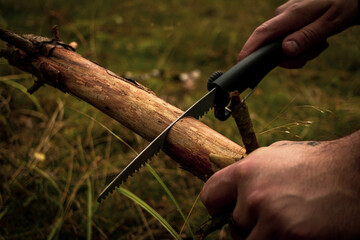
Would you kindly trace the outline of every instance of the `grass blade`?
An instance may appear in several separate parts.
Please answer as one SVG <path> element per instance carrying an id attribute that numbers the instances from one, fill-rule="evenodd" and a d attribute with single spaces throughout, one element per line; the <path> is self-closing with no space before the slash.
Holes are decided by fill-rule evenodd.
<path id="1" fill-rule="evenodd" d="M 55 225 L 47 238 L 47 240 L 57 239 L 55 238 L 57 238 L 57 234 L 58 234 L 62 226 L 63 221 L 63 217 L 61 217 L 63 216 L 59 217 Z"/>
<path id="2" fill-rule="evenodd" d="M 175 238 L 173 239 L 180 239 L 182 238 L 178 238 L 177 233 L 165 219 L 160 215 L 151 207 L 141 199 L 134 194 L 127 190 L 121 187 L 117 189 L 119 192 L 130 199 L 134 202 L 139 205 L 150 214 L 158 221 L 159 221 L 162 226 Z"/>
<path id="3" fill-rule="evenodd" d="M 55 180 L 46 172 L 41 169 L 37 167 L 35 167 L 34 170 L 40 175 L 49 181 L 52 186 L 56 189 L 59 195 L 61 194 L 60 188 L 59 187 Z"/>
<path id="4" fill-rule="evenodd" d="M 132 151 L 136 154 L 138 154 L 130 145 L 115 133 L 107 127 L 102 123 L 97 120 L 93 117 L 85 113 L 75 109 L 71 108 L 68 108 L 92 120 L 96 123 L 102 127 L 118 140 L 121 142 Z"/>
<path id="5" fill-rule="evenodd" d="M 43 112 L 44 112 L 39 102 L 35 96 L 30 94 L 27 92 L 27 88 L 20 84 L 15 81 L 14 81 L 10 79 L 6 79 L 1 81 L 2 82 L 19 90 L 25 94 L 34 104 L 38 111 Z"/>
<path id="6" fill-rule="evenodd" d="M 57 239 L 57 234 L 59 233 L 62 226 L 63 220 L 64 211 L 63 208 L 62 203 L 59 202 L 54 200 L 48 199 L 57 203 L 55 204 L 59 206 L 59 209 L 60 215 L 57 219 L 55 224 L 47 238 L 47 240 Z M 56 182 L 48 173 L 37 167 L 34 167 L 35 172 L 36 172 L 44 178 L 49 181 L 52 186 L 56 189 L 60 197 L 61 193 L 60 188 Z"/>
<path id="7" fill-rule="evenodd" d="M 178 235 L 180 237 L 186 225 L 187 227 L 188 225 L 188 229 L 189 227 L 188 221 L 199 199 L 201 194 L 199 193 L 192 206 L 185 220 L 184 219 L 184 223 Z M 197 239 L 194 236 L 193 237 L 193 239 Z M 191 232 L 192 236 L 194 234 Z M 191 229 L 189 230 L 191 231 Z"/>
<path id="8" fill-rule="evenodd" d="M 181 209 L 176 199 L 171 192 L 159 175 L 156 172 L 150 165 L 146 163 L 145 165 L 150 172 L 155 178 L 165 191 L 171 200 L 182 217 L 185 223 L 188 228 L 193 239 L 196 239 L 193 233 L 189 224 L 188 223 L 187 219 Z"/>
<path id="9" fill-rule="evenodd" d="M 161 178 L 155 171 L 147 162 L 145 165 L 150 172 L 162 187 L 173 203 L 185 222 L 188 228 L 193 239 L 195 239 L 195 237 L 192 231 L 190 226 L 186 220 L 186 218 L 179 205 L 174 196 Z M 131 150 L 135 153 L 138 154 L 134 149 L 119 136 L 116 134 L 102 123 L 98 121 L 93 117 L 85 113 L 79 111 L 75 109 L 70 109 L 72 110 L 83 115 L 83 116 L 87 117 L 102 127 L 106 130 L 118 140 L 121 142 Z M 82 149 L 80 149 L 80 153 L 83 164 L 85 164 L 83 157 L 83 153 Z M 77 143 L 80 145 L 81 147 L 81 143 Z M 158 215 L 157 211 L 156 214 Z"/>
<path id="10" fill-rule="evenodd" d="M 90 178 L 91 177 L 87 178 L 87 189 L 88 187 L 87 202 L 88 207 L 87 210 L 87 240 L 91 240 L 92 238 L 92 188 Z"/>
<path id="11" fill-rule="evenodd" d="M 5 216 L 8 211 L 8 209 L 6 206 L 5 209 L 1 212 L 0 213 L 0 220 Z"/>
<path id="12" fill-rule="evenodd" d="M 86 179 L 87 185 L 87 240 L 91 240 L 92 238 L 92 217 L 93 213 L 92 208 L 92 195 L 93 195 L 92 191 L 92 187 L 90 179 L 90 177 L 89 175 Z M 86 162 L 85 158 L 84 151 L 81 140 L 80 136 L 78 136 L 77 141 L 80 158 L 80 164 L 86 166 Z"/>

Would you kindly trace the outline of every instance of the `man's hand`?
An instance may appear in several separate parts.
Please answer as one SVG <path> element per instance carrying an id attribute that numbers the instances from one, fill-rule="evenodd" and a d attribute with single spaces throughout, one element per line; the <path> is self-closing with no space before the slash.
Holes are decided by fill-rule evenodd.
<path id="1" fill-rule="evenodd" d="M 244 159 L 214 174 L 204 186 L 201 197 L 210 214 L 215 215 L 230 206 L 235 204 L 233 215 L 235 223 L 243 232 L 248 232 L 248 240 L 275 239 L 359 239 L 360 233 L 360 131 L 339 140 L 324 142 L 296 142 L 282 141 L 257 150 Z M 242 239 L 235 235 L 234 239 Z"/>
<path id="2" fill-rule="evenodd" d="M 342 31 L 357 22 L 359 8 L 358 4 L 359 0 L 290 0 L 276 9 L 275 16 L 258 27 L 253 33 L 245 44 L 239 55 L 239 60 L 244 58 L 257 49 L 266 43 L 284 36 L 286 36 L 283 42 L 283 50 L 286 54 L 294 59 L 281 65 L 287 68 L 298 68 L 303 66 L 309 60 L 314 58 L 327 48 L 326 39 L 331 36 Z"/>

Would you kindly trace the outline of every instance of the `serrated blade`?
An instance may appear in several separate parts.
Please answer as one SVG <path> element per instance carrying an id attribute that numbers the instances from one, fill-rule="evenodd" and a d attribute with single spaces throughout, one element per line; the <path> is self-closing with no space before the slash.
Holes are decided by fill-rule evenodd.
<path id="1" fill-rule="evenodd" d="M 97 200 L 99 203 L 103 199 L 105 199 L 109 193 L 110 193 L 136 171 L 149 160 L 157 153 L 158 153 L 163 146 L 167 135 L 173 125 L 177 122 L 184 117 L 189 116 L 196 118 L 201 117 L 213 107 L 215 102 L 216 88 L 213 88 L 179 117 L 173 122 L 159 135 L 131 162 L 127 166 L 122 172 L 118 174 L 106 188 L 102 191 Z"/>

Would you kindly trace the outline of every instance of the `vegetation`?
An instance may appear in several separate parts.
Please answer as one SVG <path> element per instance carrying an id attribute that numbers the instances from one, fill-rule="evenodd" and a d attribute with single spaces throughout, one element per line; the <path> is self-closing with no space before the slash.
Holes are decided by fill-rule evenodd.
<path id="1" fill-rule="evenodd" d="M 32 85 L 33 77 L 20 71 L 1 59 L 0 68 L 0 239 L 172 239 L 176 233 L 184 239 L 193 239 L 192 234 L 208 216 L 201 202 L 197 201 L 203 182 L 181 169 L 163 153 L 149 163 L 157 173 L 157 178 L 149 168 L 144 168 L 100 205 L 95 199 L 107 182 L 119 172 L 135 155 L 132 148 L 140 152 L 148 143 L 135 134 L 84 102 L 48 86 L 29 96 L 25 90 Z M 52 25 L 59 25 L 62 39 L 66 42 L 76 41 L 80 45 L 77 52 L 120 75 L 132 76 L 167 101 L 184 110 L 206 92 L 207 77 L 215 70 L 226 70 L 236 62 L 238 52 L 255 27 L 273 15 L 274 8 L 283 1 L 256 0 L 252 1 L 181 0 L 161 1 L 126 0 L 92 1 L 12 1 L 0 0 L 0 26 L 21 34 L 30 33 L 49 37 Z M 260 145 L 265 146 L 282 139 L 299 140 L 324 140 L 338 138 L 360 129 L 360 59 L 359 28 L 352 28 L 329 40 L 330 48 L 318 58 L 300 70 L 276 69 L 262 82 L 247 102 Z M 202 121 L 236 142 L 242 142 L 232 119 L 220 123 L 210 112 Z M 175 76 L 200 69 L 201 75 L 192 88 L 187 87 Z M 171 226 L 166 228 L 150 214 L 132 200 L 141 198 L 137 201 L 163 219 Z M 224 231 L 211 234 L 210 239 L 229 239 L 229 234 Z M 163 184 L 171 191 L 179 207 L 174 203 Z M 189 224 L 184 226 L 184 217 L 178 212 L 180 207 Z M 160 70 L 165 74 L 151 75 L 154 69 Z"/>

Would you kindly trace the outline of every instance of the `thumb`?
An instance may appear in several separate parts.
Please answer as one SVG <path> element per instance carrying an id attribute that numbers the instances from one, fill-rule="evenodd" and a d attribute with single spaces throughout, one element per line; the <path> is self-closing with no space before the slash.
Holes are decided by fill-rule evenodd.
<path id="1" fill-rule="evenodd" d="M 334 23 L 331 19 L 333 18 L 332 13 L 327 12 L 311 23 L 303 27 L 289 35 L 284 39 L 283 44 L 283 50 L 285 54 L 291 57 L 295 57 L 303 54 L 312 49 L 317 45 L 321 43 L 326 41 L 327 38 L 342 30 L 341 29 L 338 24 Z M 327 25 L 329 27 L 323 27 Z"/>
<path id="2" fill-rule="evenodd" d="M 303 54 L 317 45 L 321 42 L 325 42 L 326 38 L 323 33 L 323 31 L 315 28 L 317 24 L 311 24 L 291 34 L 284 39 L 283 44 L 283 50 L 286 55 L 290 57 L 295 57 Z"/>
<path id="3" fill-rule="evenodd" d="M 315 58 L 319 55 L 328 47 L 328 43 L 325 41 L 320 43 L 314 47 L 306 51 L 306 52 L 295 57 L 293 57 L 288 60 L 284 62 L 280 65 L 282 67 L 291 69 L 296 68 L 300 68 L 304 66 L 307 62 Z"/>

